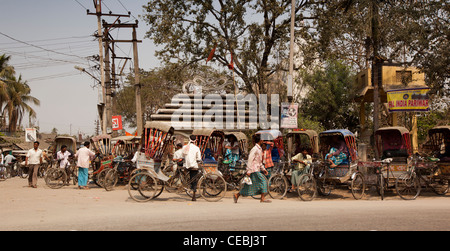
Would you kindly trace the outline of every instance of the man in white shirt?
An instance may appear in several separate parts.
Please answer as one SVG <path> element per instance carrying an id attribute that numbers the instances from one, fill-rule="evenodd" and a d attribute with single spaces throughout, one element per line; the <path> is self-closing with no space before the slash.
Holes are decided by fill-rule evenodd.
<path id="1" fill-rule="evenodd" d="M 68 151 L 67 152 L 67 147 L 66 145 L 62 145 L 61 148 L 61 150 L 57 152 L 57 160 L 61 162 L 59 162 L 59 167 L 65 170 L 65 171 L 67 175 L 67 179 L 65 182 L 66 185 L 68 185 L 68 182 L 70 178 L 69 171 L 69 166 L 70 166 L 69 162 L 69 158 L 72 154 Z"/>
<path id="2" fill-rule="evenodd" d="M 37 175 L 39 168 L 40 164 L 42 164 L 42 161 L 43 153 L 41 149 L 39 149 L 39 142 L 35 141 L 33 145 L 33 149 L 29 150 L 26 156 L 25 162 L 25 166 L 28 166 L 29 170 L 28 175 L 28 179 L 29 187 L 37 188 Z"/>
<path id="3" fill-rule="evenodd" d="M 89 189 L 87 185 L 88 179 L 88 173 L 90 162 L 90 161 L 94 159 L 95 155 L 95 153 L 89 149 L 90 144 L 89 140 L 84 143 L 84 147 L 80 148 L 77 152 L 75 156 L 77 158 L 78 174 L 78 185 L 79 189 Z"/>
<path id="4" fill-rule="evenodd" d="M 190 175 L 190 179 L 193 180 L 191 184 L 191 188 L 193 192 L 192 201 L 196 201 L 196 195 L 195 197 L 197 185 L 199 178 L 198 162 L 202 160 L 200 148 L 199 147 L 195 145 L 196 137 L 197 136 L 191 135 L 190 138 L 190 142 L 182 148 L 182 152 L 185 160 L 185 165 L 186 167 L 189 171 Z"/>

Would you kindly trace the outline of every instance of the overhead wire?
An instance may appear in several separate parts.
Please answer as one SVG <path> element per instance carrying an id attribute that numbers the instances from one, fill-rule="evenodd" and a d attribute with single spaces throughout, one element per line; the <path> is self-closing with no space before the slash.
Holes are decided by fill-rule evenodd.
<path id="1" fill-rule="evenodd" d="M 61 55 L 72 57 L 76 57 L 84 60 L 86 59 L 77 55 L 74 55 L 60 52 L 44 48 L 40 46 L 39 46 L 26 42 L 20 40 L 12 37 L 2 32 L 0 32 L 0 35 L 2 35 L 12 40 L 28 45 L 32 47 L 33 47 L 46 51 Z"/>

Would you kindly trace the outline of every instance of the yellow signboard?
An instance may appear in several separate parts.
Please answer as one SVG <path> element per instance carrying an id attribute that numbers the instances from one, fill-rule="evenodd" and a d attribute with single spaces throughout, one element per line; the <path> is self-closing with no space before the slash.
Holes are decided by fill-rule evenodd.
<path id="1" fill-rule="evenodd" d="M 400 112 L 423 111 L 429 111 L 429 99 L 428 94 L 429 88 L 418 88 L 414 89 L 407 89 L 387 91 L 387 97 L 389 109 L 390 112 Z"/>

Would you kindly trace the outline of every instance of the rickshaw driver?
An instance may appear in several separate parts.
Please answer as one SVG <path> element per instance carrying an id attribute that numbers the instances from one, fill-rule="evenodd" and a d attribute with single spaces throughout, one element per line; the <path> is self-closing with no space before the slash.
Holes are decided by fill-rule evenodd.
<path id="1" fill-rule="evenodd" d="M 294 191 L 296 188 L 300 183 L 300 176 L 301 176 L 306 173 L 309 172 L 309 169 L 312 163 L 312 157 L 308 154 L 309 150 L 310 149 L 304 148 L 302 148 L 298 154 L 293 157 L 292 156 L 292 161 L 296 163 L 298 163 L 294 168 L 292 171 L 291 180 L 292 187 L 291 188 L 290 192 Z"/>
<path id="2" fill-rule="evenodd" d="M 329 162 L 330 166 L 330 168 L 334 168 L 348 160 L 348 157 L 346 153 L 345 153 L 347 148 L 346 144 L 341 140 L 339 140 L 339 136 L 333 136 L 330 151 L 325 157 L 325 160 Z"/>
<path id="3" fill-rule="evenodd" d="M 67 186 L 69 182 L 70 178 L 70 171 L 69 169 L 70 165 L 69 161 L 69 157 L 73 156 L 68 150 L 67 152 L 67 147 L 66 145 L 62 145 L 61 148 L 61 150 L 57 152 L 57 159 L 59 162 L 59 167 L 64 170 L 67 176 L 66 175 L 66 180 L 64 181 L 64 185 Z"/>
<path id="4" fill-rule="evenodd" d="M 192 201 L 196 201 L 196 190 L 199 176 L 198 173 L 200 172 L 198 168 L 199 168 L 198 163 L 202 161 L 202 155 L 199 147 L 195 145 L 196 137 L 195 135 L 191 135 L 189 143 L 182 148 L 182 153 L 185 159 L 185 163 L 186 167 L 188 170 L 190 175 L 190 179 L 194 179 L 191 184 L 191 189 L 193 192 Z"/>

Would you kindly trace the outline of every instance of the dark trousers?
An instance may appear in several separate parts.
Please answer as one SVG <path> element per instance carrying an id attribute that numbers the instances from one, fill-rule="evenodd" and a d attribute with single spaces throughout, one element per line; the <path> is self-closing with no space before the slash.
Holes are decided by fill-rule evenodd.
<path id="1" fill-rule="evenodd" d="M 191 190 L 194 192 L 196 192 L 198 183 L 200 176 L 201 175 L 198 175 L 200 171 L 199 170 L 195 170 L 189 169 L 190 178 L 191 184 Z"/>

